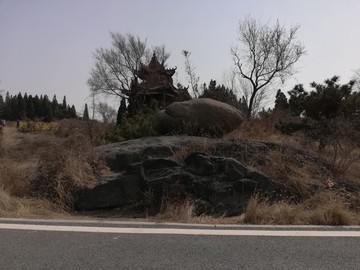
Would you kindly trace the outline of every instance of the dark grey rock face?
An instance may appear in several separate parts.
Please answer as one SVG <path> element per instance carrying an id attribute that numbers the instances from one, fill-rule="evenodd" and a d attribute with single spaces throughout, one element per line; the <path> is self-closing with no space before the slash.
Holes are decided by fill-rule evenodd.
<path id="1" fill-rule="evenodd" d="M 240 148 L 249 149 L 247 142 L 233 142 L 233 153 L 224 151 L 228 146 L 220 140 L 195 137 L 179 136 L 171 136 L 167 137 L 158 137 L 146 138 L 98 147 L 98 151 L 104 155 L 109 166 L 117 174 L 106 178 L 96 186 L 92 188 L 85 189 L 78 193 L 75 208 L 79 210 L 89 210 L 129 206 L 133 204 L 140 204 L 146 201 L 146 207 L 152 209 L 154 213 L 159 211 L 163 198 L 172 186 L 179 185 L 187 198 L 191 198 L 195 203 L 198 214 L 233 215 L 242 213 L 245 208 L 250 197 L 256 192 L 260 191 L 269 195 L 275 193 L 276 187 L 264 174 L 246 167 L 230 155 L 237 155 Z M 181 161 L 174 160 L 174 156 L 179 150 L 187 153 Z M 266 151 L 268 146 L 259 142 L 254 142 L 252 146 Z M 207 146 L 207 151 L 194 151 L 197 145 Z M 147 197 L 151 192 L 151 201 Z M 223 155 L 217 155 L 221 151 Z"/>

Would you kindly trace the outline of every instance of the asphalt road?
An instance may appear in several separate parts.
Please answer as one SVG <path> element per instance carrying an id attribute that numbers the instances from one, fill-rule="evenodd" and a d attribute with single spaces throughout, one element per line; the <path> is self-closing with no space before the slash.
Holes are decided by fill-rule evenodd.
<path id="1" fill-rule="evenodd" d="M 44 221 L 0 219 L 0 269 L 32 269 L 36 270 L 45 269 L 203 269 L 350 269 L 360 270 L 360 227 L 307 227 L 241 226 L 195 226 L 180 224 L 168 224 L 78 221 L 74 223 L 62 221 Z"/>

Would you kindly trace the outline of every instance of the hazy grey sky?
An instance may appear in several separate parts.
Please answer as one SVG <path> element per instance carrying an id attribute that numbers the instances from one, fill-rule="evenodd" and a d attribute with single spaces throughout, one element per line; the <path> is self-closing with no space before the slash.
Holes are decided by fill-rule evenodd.
<path id="1" fill-rule="evenodd" d="M 288 84 L 280 87 L 285 91 L 290 90 L 295 83 L 302 83 L 307 86 L 311 81 L 321 82 L 334 75 L 340 75 L 344 83 L 352 77 L 355 69 L 360 69 L 360 0 L 218 0 L 184 0 L 180 1 L 170 0 L 7 0 L 0 0 L 0 88 L 11 93 L 48 94 L 51 99 L 55 93 L 60 102 L 65 94 L 69 103 L 75 104 L 77 110 L 81 112 L 89 92 L 86 82 L 93 63 L 92 55 L 97 47 L 109 47 L 111 40 L 108 32 L 131 33 L 147 40 L 148 46 L 164 44 L 171 55 L 167 66 L 178 66 L 178 80 L 186 86 L 182 50 L 189 50 L 201 83 L 214 79 L 221 83 L 225 71 L 229 70 L 233 65 L 229 49 L 237 43 L 237 32 L 239 21 L 248 15 L 259 19 L 264 22 L 274 23 L 278 19 L 280 23 L 289 27 L 296 24 L 302 25 L 297 35 L 305 46 L 307 54 L 298 64 L 298 72 Z"/>

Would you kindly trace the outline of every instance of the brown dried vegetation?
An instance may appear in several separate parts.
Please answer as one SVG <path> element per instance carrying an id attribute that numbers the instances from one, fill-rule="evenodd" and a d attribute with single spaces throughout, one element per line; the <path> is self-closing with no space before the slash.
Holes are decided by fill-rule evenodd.
<path id="1" fill-rule="evenodd" d="M 70 134 L 55 135 L 53 131 L 41 131 L 21 133 L 10 123 L 3 130 L 3 137 L 1 143 L 2 148 L 0 160 L 0 216 L 22 216 L 29 217 L 65 215 L 65 210 L 70 210 L 74 193 L 78 188 L 95 183 L 98 175 L 106 170 L 103 162 L 94 152 L 88 137 L 74 129 Z"/>
<path id="2" fill-rule="evenodd" d="M 276 199 L 265 198 L 260 195 L 254 195 L 245 212 L 240 216 L 228 218 L 223 217 L 197 216 L 194 203 L 178 190 L 169 190 L 168 195 L 163 198 L 159 214 L 150 218 L 154 220 L 201 223 L 245 223 L 268 224 L 306 224 L 341 225 L 360 224 L 360 173 L 359 146 L 345 136 L 330 140 L 323 152 L 318 152 L 318 142 L 309 138 L 302 133 L 297 133 L 290 136 L 282 134 L 274 128 L 275 119 L 264 119 L 245 122 L 240 129 L 226 136 L 223 140 L 253 139 L 267 142 L 272 150 L 266 153 L 253 149 L 236 157 L 240 162 L 260 170 L 270 177 L 273 181 L 282 187 L 282 191 Z M 64 120 L 55 130 L 43 132 L 39 131 L 24 133 L 17 132 L 16 128 L 10 124 L 3 129 L 3 136 L 0 140 L 0 216 L 27 217 L 70 217 L 73 191 L 81 187 L 94 184 L 100 175 L 108 172 L 104 163 L 93 151 L 93 146 L 101 142 L 101 137 L 106 129 L 98 123 Z M 203 144 L 194 144 L 191 150 L 216 154 L 205 140 Z M 190 153 L 188 149 L 181 149 L 172 157 L 177 160 L 181 160 Z M 335 183 L 334 187 L 326 187 L 322 181 L 330 177 Z"/>

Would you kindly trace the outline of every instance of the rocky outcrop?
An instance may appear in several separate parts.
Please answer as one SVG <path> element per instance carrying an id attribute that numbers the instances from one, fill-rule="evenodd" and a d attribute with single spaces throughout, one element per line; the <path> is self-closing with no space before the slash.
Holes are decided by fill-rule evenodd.
<path id="1" fill-rule="evenodd" d="M 234 130 L 240 126 L 243 120 L 242 113 L 237 109 L 230 105 L 211 99 L 203 98 L 180 102 L 175 102 L 167 106 L 166 109 L 159 112 L 153 117 L 153 129 L 160 134 L 183 134 L 199 136 L 209 135 L 210 136 L 218 137 L 228 133 Z"/>
<path id="2" fill-rule="evenodd" d="M 75 205 L 76 210 L 88 210 L 141 205 L 155 213 L 160 209 L 164 196 L 172 196 L 192 199 L 196 204 L 197 214 L 203 213 L 217 215 L 233 215 L 242 213 L 251 195 L 258 191 L 269 195 L 274 194 L 276 187 L 273 182 L 260 172 L 247 167 L 234 158 L 235 155 L 244 155 L 245 149 L 247 154 L 260 151 L 265 152 L 270 150 L 270 146 L 260 142 L 239 141 L 235 142 L 226 142 L 216 139 L 182 136 L 170 136 L 166 137 L 151 137 L 102 146 L 97 149 L 105 158 L 111 170 L 117 174 L 104 178 L 97 186 L 79 191 Z"/>

